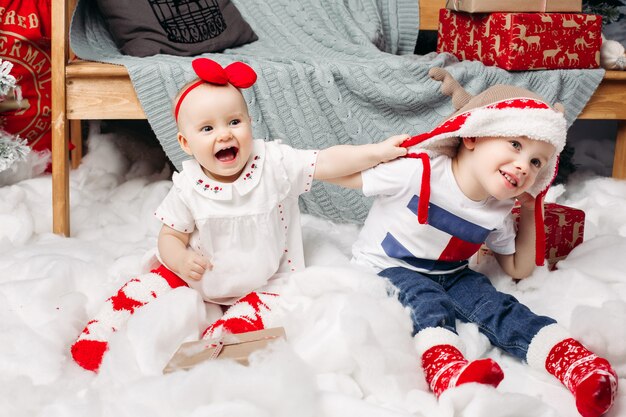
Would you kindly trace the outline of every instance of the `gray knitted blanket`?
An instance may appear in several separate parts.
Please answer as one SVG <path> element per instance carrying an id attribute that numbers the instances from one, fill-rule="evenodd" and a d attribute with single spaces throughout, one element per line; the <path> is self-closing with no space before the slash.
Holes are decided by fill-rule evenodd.
<path id="1" fill-rule="evenodd" d="M 414 0 L 234 0 L 235 4 L 259 37 L 258 41 L 217 54 L 204 54 L 224 65 L 238 59 L 250 64 L 259 74 L 257 84 L 244 92 L 253 121 L 255 137 L 267 140 L 281 139 L 294 147 L 306 149 L 323 148 L 336 144 L 359 144 L 375 142 L 394 134 L 407 133 L 413 135 L 429 130 L 452 111 L 450 100 L 439 93 L 439 83 L 429 79 L 427 72 L 433 66 L 444 66 L 474 95 L 494 83 L 509 83 L 533 90 L 550 101 L 564 103 L 568 124 L 573 122 L 597 87 L 603 76 L 604 70 L 533 71 L 512 73 L 476 62 L 459 62 L 448 54 L 431 54 L 421 57 L 413 55 L 418 25 L 418 2 Z M 71 30 L 71 47 L 81 59 L 125 65 L 148 120 L 167 155 L 179 170 L 186 156 L 179 148 L 176 138 L 177 130 L 172 115 L 172 100 L 181 86 L 194 77 L 189 58 L 164 55 L 142 58 L 120 55 L 93 1 L 80 0 L 73 18 Z M 337 221 L 362 222 L 371 203 L 359 193 L 324 183 L 316 183 L 312 190 L 301 198 L 301 210 Z"/>

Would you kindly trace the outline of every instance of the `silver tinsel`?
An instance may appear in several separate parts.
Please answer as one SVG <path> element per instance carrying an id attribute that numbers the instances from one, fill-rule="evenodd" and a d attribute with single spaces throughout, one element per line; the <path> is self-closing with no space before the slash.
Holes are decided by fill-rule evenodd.
<path id="1" fill-rule="evenodd" d="M 22 140 L 18 137 L 13 136 L 4 131 L 0 130 L 0 172 L 1 172 L 7 169 L 14 163 L 18 161 L 24 160 L 30 151 L 30 149 L 27 145 L 26 140 Z"/>
<path id="2" fill-rule="evenodd" d="M 24 160 L 26 156 L 30 151 L 26 141 L 5 131 L 0 128 L 0 172 L 4 171 L 9 168 L 12 164 L 18 161 Z M 8 61 L 0 59 L 0 102 L 4 100 L 9 93 L 16 90 L 16 79 L 10 74 L 13 64 Z"/>
<path id="3" fill-rule="evenodd" d="M 10 73 L 13 66 L 11 62 L 4 60 L 0 59 L 0 101 L 12 90 L 16 88 L 16 80 Z"/>

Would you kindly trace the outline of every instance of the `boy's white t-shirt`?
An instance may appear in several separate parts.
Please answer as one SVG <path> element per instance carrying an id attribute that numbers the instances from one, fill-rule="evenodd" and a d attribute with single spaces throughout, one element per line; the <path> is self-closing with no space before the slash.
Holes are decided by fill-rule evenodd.
<path id="1" fill-rule="evenodd" d="M 213 270 L 206 270 L 201 280 L 186 280 L 190 287 L 199 291 L 204 300 L 221 304 L 231 304 L 243 296 L 263 286 L 278 273 L 295 271 L 304 268 L 304 262 L 298 197 L 311 189 L 318 151 L 312 150 L 297 150 L 278 141 L 270 142 L 254 140 L 251 156 L 240 177 L 232 183 L 221 183 L 207 177 L 196 160 L 183 161 L 183 170 L 173 175 L 173 187 L 156 211 L 155 216 L 166 225 L 178 231 L 191 234 L 189 245 L 195 250 L 205 255 L 213 265 Z"/>
<path id="2" fill-rule="evenodd" d="M 377 196 L 353 249 L 353 262 L 371 268 L 377 272 L 390 267 L 403 267 L 424 273 L 448 273 L 465 267 L 469 258 L 475 253 L 483 242 L 496 253 L 511 254 L 515 251 L 515 230 L 511 210 L 514 204 L 512 200 L 499 201 L 494 198 L 478 201 L 471 200 L 460 190 L 453 175 L 450 158 L 442 155 L 431 159 L 430 203 L 428 224 L 419 224 L 417 218 L 417 208 L 422 180 L 423 165 L 420 159 L 405 158 L 379 165 L 362 173 L 363 193 L 367 196 Z"/>

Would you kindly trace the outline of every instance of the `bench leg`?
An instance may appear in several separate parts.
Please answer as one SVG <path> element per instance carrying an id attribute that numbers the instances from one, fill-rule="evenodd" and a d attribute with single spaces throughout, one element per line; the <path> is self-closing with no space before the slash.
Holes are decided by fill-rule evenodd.
<path id="1" fill-rule="evenodd" d="M 51 122 L 52 144 L 52 227 L 54 233 L 69 236 L 70 229 L 69 224 L 69 187 L 68 122 L 66 112 L 66 73 L 65 69 L 68 58 L 67 24 L 69 12 L 67 8 L 68 2 L 64 0 L 51 1 L 51 13 L 52 21 L 61 23 L 52 27 L 51 42 Z"/>
<path id="2" fill-rule="evenodd" d="M 70 231 L 69 222 L 69 173 L 67 120 L 62 116 L 52 122 L 52 212 L 53 216 L 52 220 L 54 233 L 69 236 Z"/>
<path id="3" fill-rule="evenodd" d="M 613 178 L 622 179 L 626 179 L 626 120 L 618 121 L 618 129 L 617 133 L 612 174 Z"/>
<path id="4" fill-rule="evenodd" d="M 71 144 L 75 147 L 70 151 L 71 155 L 71 165 L 72 169 L 76 169 L 80 165 L 82 158 L 83 153 L 82 144 L 82 135 L 81 120 L 69 120 L 70 128 L 69 132 Z"/>

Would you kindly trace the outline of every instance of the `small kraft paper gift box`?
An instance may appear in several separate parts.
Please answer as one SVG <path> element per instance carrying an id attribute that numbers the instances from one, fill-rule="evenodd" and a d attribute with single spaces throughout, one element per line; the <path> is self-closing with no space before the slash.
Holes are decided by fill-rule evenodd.
<path id="1" fill-rule="evenodd" d="M 585 214 L 582 210 L 553 203 L 545 203 L 544 215 L 544 219 L 546 239 L 546 247 L 545 256 L 549 269 L 554 270 L 558 261 L 566 258 L 573 248 L 583 242 L 584 234 L 584 226 Z M 488 249 L 486 245 L 482 245 L 476 256 L 476 262 L 479 263 L 484 260 L 484 256 L 493 256 L 493 253 Z M 517 206 L 513 208 L 512 213 L 518 225 L 519 219 L 520 208 Z"/>
<path id="2" fill-rule="evenodd" d="M 195 341 L 183 343 L 175 353 L 162 372 L 169 373 L 179 370 L 188 370 L 201 363 L 208 360 L 223 359 L 232 359 L 244 365 L 248 365 L 248 359 L 251 353 L 264 348 L 270 343 L 279 339 L 285 339 L 285 333 L 284 328 L 279 327 L 237 334 L 227 334 L 220 338 Z"/>
<path id="3" fill-rule="evenodd" d="M 600 55 L 602 19 L 598 15 L 574 13 L 466 13 L 441 8 L 439 18 L 437 52 L 448 52 L 463 60 L 478 60 L 489 66 L 497 66 L 507 70 L 572 69 L 590 69 L 599 67 Z"/>
<path id="4" fill-rule="evenodd" d="M 581 13 L 582 9 L 582 0 L 520 0 L 514 1 L 492 0 L 447 0 L 445 8 L 452 10 L 473 13 L 496 12 L 571 12 Z"/>

